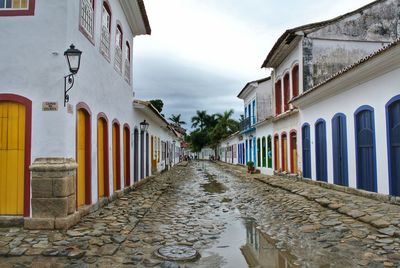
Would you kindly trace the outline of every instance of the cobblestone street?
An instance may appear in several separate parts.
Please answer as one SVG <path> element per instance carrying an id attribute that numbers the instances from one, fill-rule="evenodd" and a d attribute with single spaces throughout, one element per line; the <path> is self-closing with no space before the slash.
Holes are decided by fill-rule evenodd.
<path id="1" fill-rule="evenodd" d="M 253 246 L 263 267 L 305 266 L 310 267 L 400 267 L 399 206 L 385 203 L 282 178 L 253 175 L 247 178 L 244 168 L 225 164 L 205 162 L 192 162 L 187 167 L 179 166 L 154 178 L 140 188 L 127 194 L 94 213 L 88 215 L 77 225 L 65 232 L 57 231 L 30 231 L 17 228 L 0 229 L 0 267 L 189 267 L 247 267 L 248 263 L 257 266 L 248 256 L 249 247 Z M 200 252 L 200 257 L 192 262 L 178 262 L 159 259 L 152 253 L 163 245 L 191 246 Z"/>

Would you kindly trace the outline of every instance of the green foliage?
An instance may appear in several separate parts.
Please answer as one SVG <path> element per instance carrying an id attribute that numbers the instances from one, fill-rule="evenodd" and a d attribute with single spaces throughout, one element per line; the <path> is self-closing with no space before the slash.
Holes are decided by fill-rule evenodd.
<path id="1" fill-rule="evenodd" d="M 252 161 L 248 161 L 246 164 L 248 168 L 252 168 L 250 169 L 254 168 L 254 162 Z"/>
<path id="2" fill-rule="evenodd" d="M 179 126 L 186 124 L 186 122 L 185 121 L 181 121 L 180 116 L 181 118 L 181 114 L 175 115 L 173 113 L 169 119 L 171 122 Z"/>
<path id="3" fill-rule="evenodd" d="M 157 109 L 160 114 L 162 110 L 164 105 L 163 101 L 160 99 L 155 99 L 148 101 Z"/>
<path id="4" fill-rule="evenodd" d="M 222 114 L 216 114 L 208 115 L 206 111 L 197 111 L 195 116 L 192 119 L 192 127 L 197 129 L 190 134 L 191 146 L 193 151 L 196 152 L 200 151 L 204 147 L 209 146 L 215 149 L 221 140 L 227 137 L 235 132 L 239 130 L 239 123 L 235 120 L 231 118 L 234 113 L 233 109 L 225 112 Z"/>

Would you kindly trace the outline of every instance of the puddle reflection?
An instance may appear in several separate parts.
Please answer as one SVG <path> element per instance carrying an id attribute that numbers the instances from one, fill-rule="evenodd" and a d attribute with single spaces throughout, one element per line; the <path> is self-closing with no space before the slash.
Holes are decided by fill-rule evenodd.
<path id="1" fill-rule="evenodd" d="M 241 247 L 240 249 L 247 263 L 250 268 L 261 267 L 267 268 L 274 267 L 279 268 L 298 267 L 298 265 L 294 264 L 295 258 L 287 252 L 278 250 L 274 245 L 275 243 L 272 239 L 265 235 L 260 232 L 256 227 L 254 221 L 250 219 L 245 219 L 246 235 L 246 244 Z"/>

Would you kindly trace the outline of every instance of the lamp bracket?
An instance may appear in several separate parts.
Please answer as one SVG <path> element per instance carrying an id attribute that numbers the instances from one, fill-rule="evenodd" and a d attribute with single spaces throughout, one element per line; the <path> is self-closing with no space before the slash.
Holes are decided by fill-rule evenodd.
<path id="1" fill-rule="evenodd" d="M 71 73 L 71 74 L 64 76 L 64 108 L 69 101 L 69 97 L 68 93 L 72 88 L 74 84 L 74 74 Z M 68 89 L 67 87 L 68 85 Z"/>

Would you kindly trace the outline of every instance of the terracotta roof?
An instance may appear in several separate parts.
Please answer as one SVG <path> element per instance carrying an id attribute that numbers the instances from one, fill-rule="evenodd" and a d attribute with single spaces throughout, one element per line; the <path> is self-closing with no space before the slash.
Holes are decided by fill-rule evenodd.
<path id="1" fill-rule="evenodd" d="M 151 29 L 149 21 L 146 10 L 143 0 L 137 0 L 140 8 L 140 10 L 144 24 L 146 29 L 146 33 L 150 35 L 151 33 Z"/>
<path id="2" fill-rule="evenodd" d="M 308 90 L 304 92 L 298 96 L 292 99 L 290 102 L 292 102 L 299 99 L 308 94 L 316 90 L 322 86 L 332 81 L 351 70 L 355 69 L 361 65 L 378 56 L 394 47 L 395 47 L 400 44 L 400 38 L 399 38 L 394 41 L 376 51 L 369 55 L 350 65 L 344 68 L 331 76 L 327 79 L 320 83 L 314 86 Z"/>
<path id="3" fill-rule="evenodd" d="M 271 76 L 268 76 L 268 77 L 252 81 L 247 83 L 237 96 L 239 98 L 240 95 L 244 92 L 248 85 L 250 85 L 252 83 L 261 83 L 267 81 L 271 79 Z"/>
<path id="4" fill-rule="evenodd" d="M 387 1 L 385 0 L 376 0 L 362 7 L 348 13 L 339 16 L 329 20 L 313 23 L 308 24 L 294 28 L 286 30 L 279 38 L 276 42 L 264 61 L 261 68 L 268 67 L 272 67 L 268 65 L 269 61 L 271 60 L 275 53 L 284 41 L 288 44 L 297 36 L 296 32 L 310 30 L 314 31 L 324 26 L 331 24 L 340 20 L 347 17 L 351 16 L 380 2 Z"/>

